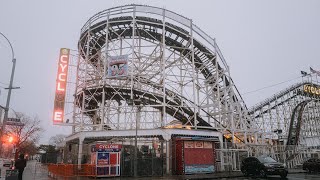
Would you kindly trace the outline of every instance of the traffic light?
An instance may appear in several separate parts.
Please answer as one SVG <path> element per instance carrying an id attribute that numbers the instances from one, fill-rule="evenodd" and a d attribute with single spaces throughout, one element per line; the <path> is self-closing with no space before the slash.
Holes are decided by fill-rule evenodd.
<path id="1" fill-rule="evenodd" d="M 10 135 L 5 135 L 1 138 L 0 139 L 1 142 L 5 144 L 15 144 L 17 140 L 16 136 L 9 134 Z"/>
<path id="2" fill-rule="evenodd" d="M 8 143 L 13 143 L 14 139 L 13 136 L 8 136 Z"/>
<path id="3" fill-rule="evenodd" d="M 13 135 L 8 135 L 5 139 L 4 137 L 4 142 L 10 144 L 14 144 L 16 139 Z"/>

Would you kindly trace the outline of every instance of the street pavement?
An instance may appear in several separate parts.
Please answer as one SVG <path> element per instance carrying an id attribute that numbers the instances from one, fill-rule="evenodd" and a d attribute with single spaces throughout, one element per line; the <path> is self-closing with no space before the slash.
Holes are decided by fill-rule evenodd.
<path id="1" fill-rule="evenodd" d="M 288 174 L 286 180 L 319 180 L 320 178 L 320 174 L 310 174 L 302 173 L 299 173 L 295 174 Z M 229 178 L 223 178 L 220 180 L 267 180 L 283 180 L 279 177 L 281 176 L 269 176 L 266 178 L 249 178 L 245 177 Z"/>
<path id="2" fill-rule="evenodd" d="M 279 177 L 281 176 L 269 176 L 266 178 L 257 178 L 249 177 L 237 176 L 239 175 L 234 176 L 230 173 L 229 176 L 217 176 L 212 174 L 209 178 L 209 176 L 202 176 L 202 175 L 191 177 L 193 178 L 189 178 L 186 176 L 172 176 L 156 177 L 130 178 L 126 177 L 118 178 L 120 177 L 108 178 L 99 178 L 99 180 L 151 180 L 149 179 L 156 180 L 196 180 L 194 179 L 201 180 L 213 179 L 228 180 L 284 180 Z M 288 174 L 287 178 L 284 179 L 286 180 L 319 180 L 320 178 L 320 174 L 312 174 L 300 173 L 297 173 L 293 174 Z M 83 178 L 72 178 L 67 180 L 92 180 L 95 178 L 87 178 L 81 177 Z"/>
<path id="3" fill-rule="evenodd" d="M 242 172 L 223 172 L 219 173 L 209 174 L 194 175 L 190 175 L 178 176 L 176 175 L 160 177 L 141 177 L 137 178 L 127 177 L 102 178 L 98 178 L 101 180 L 105 179 L 106 180 L 147 180 L 151 179 L 158 180 L 178 180 L 207 179 L 211 179 L 234 180 L 249 180 L 253 179 L 258 180 L 263 179 L 278 180 L 282 179 L 278 176 L 268 176 L 268 178 L 259 178 L 243 177 Z M 23 180 L 54 180 L 48 177 L 48 173 L 46 167 L 40 163 L 33 160 L 32 161 L 28 161 L 27 166 L 25 169 L 23 176 Z M 305 173 L 300 169 L 294 169 L 289 171 L 289 173 L 286 179 L 289 180 L 301 180 L 305 179 L 320 180 L 320 174 L 309 174 Z M 81 178 L 68 178 L 68 180 L 91 180 L 95 178 L 87 178 L 83 177 Z M 5 178 L 1 178 L 0 180 L 5 180 Z"/>

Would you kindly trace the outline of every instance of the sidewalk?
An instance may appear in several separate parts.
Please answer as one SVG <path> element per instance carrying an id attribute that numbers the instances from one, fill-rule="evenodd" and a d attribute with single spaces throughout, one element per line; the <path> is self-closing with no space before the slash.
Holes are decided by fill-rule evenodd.
<path id="1" fill-rule="evenodd" d="M 152 179 L 158 180 L 162 179 L 171 180 L 185 180 L 202 179 L 215 179 L 228 178 L 232 178 L 241 177 L 244 175 L 240 172 L 236 171 L 237 172 L 220 172 L 212 174 L 206 174 L 188 175 L 174 175 L 159 177 L 152 177 Z M 118 179 L 125 180 L 135 179 L 142 180 L 146 180 L 151 178 L 149 177 L 142 177 L 140 178 L 120 178 Z"/>
<path id="2" fill-rule="evenodd" d="M 24 171 L 23 176 L 23 180 L 46 180 L 51 179 L 48 176 L 48 174 L 46 166 L 42 165 L 42 164 L 34 160 L 31 160 L 27 162 L 27 166 Z"/>

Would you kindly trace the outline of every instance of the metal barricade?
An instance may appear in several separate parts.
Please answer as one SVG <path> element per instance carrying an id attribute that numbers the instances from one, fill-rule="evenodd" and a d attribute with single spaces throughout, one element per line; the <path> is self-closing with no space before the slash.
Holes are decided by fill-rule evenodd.
<path id="1" fill-rule="evenodd" d="M 48 164 L 48 175 L 53 178 L 57 178 L 62 177 L 62 178 L 81 177 L 96 177 L 96 167 L 95 165 L 87 164 L 78 165 L 74 164 Z"/>

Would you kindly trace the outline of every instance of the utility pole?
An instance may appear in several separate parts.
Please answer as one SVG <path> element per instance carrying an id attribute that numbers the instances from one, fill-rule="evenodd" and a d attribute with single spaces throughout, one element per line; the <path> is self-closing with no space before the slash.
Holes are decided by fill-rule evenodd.
<path id="1" fill-rule="evenodd" d="M 12 87 L 14 76 L 16 61 L 16 60 L 14 57 L 12 61 L 13 63 L 12 70 L 11 74 L 10 83 L 8 88 L 4 88 L 7 89 L 8 89 L 8 93 L 7 98 L 5 109 L 3 122 L 2 127 L 1 136 L 5 130 L 6 122 L 8 118 L 8 114 L 10 105 L 11 93 L 12 89 L 17 89 L 16 87 Z"/>
<path id="2" fill-rule="evenodd" d="M 0 36 L 1 35 L 6 39 L 10 46 L 12 54 L 12 62 L 13 64 L 11 74 L 9 87 L 4 89 L 8 89 L 8 93 L 7 98 L 6 105 L 4 109 L 4 118 L 2 124 L 0 135 L 0 138 L 2 138 L 5 130 L 6 122 L 8 118 L 8 115 L 10 104 L 11 93 L 12 89 L 16 89 L 19 87 L 15 87 L 11 86 L 13 85 L 14 74 L 15 70 L 16 60 L 14 56 L 14 51 L 12 46 L 9 40 L 5 35 L 0 32 Z M 2 148 L 2 143 L 0 140 L 0 153 Z"/>

